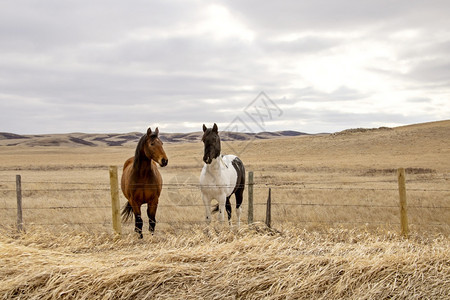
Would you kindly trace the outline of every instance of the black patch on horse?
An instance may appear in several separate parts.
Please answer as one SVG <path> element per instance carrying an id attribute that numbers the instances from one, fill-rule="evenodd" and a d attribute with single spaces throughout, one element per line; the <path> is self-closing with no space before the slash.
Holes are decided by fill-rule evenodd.
<path id="1" fill-rule="evenodd" d="M 245 187 L 245 168 L 243 163 L 237 156 L 232 162 L 232 164 L 235 169 L 237 174 L 237 178 L 235 187 L 232 193 L 226 198 L 226 202 L 225 206 L 229 220 L 231 219 L 231 215 L 232 209 L 230 201 L 230 197 L 234 194 L 235 195 L 236 203 L 236 209 L 237 209 L 241 206 L 243 199 L 243 194 Z"/>
<path id="2" fill-rule="evenodd" d="M 239 208 L 242 203 L 243 197 L 242 197 L 245 186 L 245 168 L 243 163 L 237 156 L 232 162 L 232 164 L 236 171 L 237 175 L 237 179 L 235 188 L 232 193 L 233 194 L 234 193 L 236 197 L 236 208 Z"/>

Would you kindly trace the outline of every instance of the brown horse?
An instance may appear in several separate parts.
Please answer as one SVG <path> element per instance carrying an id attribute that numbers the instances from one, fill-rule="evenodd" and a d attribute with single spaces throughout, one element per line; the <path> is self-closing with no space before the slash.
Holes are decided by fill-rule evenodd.
<path id="1" fill-rule="evenodd" d="M 128 202 L 124 207 L 122 211 L 122 219 L 126 222 L 133 211 L 135 218 L 135 231 L 139 234 L 139 238 L 143 237 L 142 233 L 143 221 L 141 217 L 141 205 L 147 202 L 147 214 L 149 218 L 149 230 L 154 233 L 156 221 L 155 217 L 160 194 L 162 187 L 162 178 L 157 168 L 156 161 L 161 167 L 165 167 L 168 163 L 168 159 L 162 146 L 162 142 L 158 137 L 159 131 L 158 127 L 153 133 L 149 127 L 147 133 L 141 137 L 136 148 L 135 156 L 130 158 L 124 163 L 123 172 L 121 180 L 121 188 Z"/>

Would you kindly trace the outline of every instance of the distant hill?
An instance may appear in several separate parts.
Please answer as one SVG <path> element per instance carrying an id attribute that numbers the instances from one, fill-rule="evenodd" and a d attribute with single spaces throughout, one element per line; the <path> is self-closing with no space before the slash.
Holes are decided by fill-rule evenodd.
<path id="1" fill-rule="evenodd" d="M 20 135 L 12 133 L 0 132 L 0 146 L 27 146 L 32 147 L 53 146 L 84 147 L 88 146 L 92 147 L 99 146 L 128 146 L 135 145 L 144 133 L 135 132 L 122 134 L 94 134 L 80 133 L 58 134 L 30 135 Z M 224 141 L 245 141 L 257 139 L 271 139 L 275 138 L 299 136 L 309 134 L 295 131 L 279 131 L 277 132 L 243 133 L 239 132 L 220 132 L 221 139 Z M 201 142 L 202 132 L 193 132 L 191 133 L 160 133 L 160 138 L 163 142 L 172 143 Z"/>
<path id="2" fill-rule="evenodd" d="M 12 133 L 0 132 L 0 146 L 15 146 L 36 147 L 55 146 L 78 147 L 100 147 L 135 146 L 138 141 L 142 137 L 143 133 L 137 132 L 114 134 L 95 134 L 79 133 L 57 134 L 29 135 L 21 135 Z M 285 130 L 286 131 L 250 133 L 220 131 L 219 133 L 222 141 L 239 141 L 262 140 L 303 136 L 314 136 L 314 135 L 296 131 Z M 383 132 L 390 132 L 394 130 L 411 130 L 415 128 L 442 127 L 447 128 L 450 124 L 450 120 L 416 124 L 392 128 L 387 127 L 371 128 L 358 128 L 348 129 L 330 134 L 326 133 L 316 134 L 317 135 L 328 135 L 338 137 L 367 134 L 375 134 Z M 160 137 L 163 142 L 172 144 L 181 143 L 201 142 L 202 132 L 198 132 L 184 133 L 160 133 Z"/>

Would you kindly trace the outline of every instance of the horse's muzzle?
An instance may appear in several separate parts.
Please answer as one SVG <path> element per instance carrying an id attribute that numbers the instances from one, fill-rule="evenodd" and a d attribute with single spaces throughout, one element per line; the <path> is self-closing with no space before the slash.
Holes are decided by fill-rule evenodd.
<path id="1" fill-rule="evenodd" d="M 168 162 L 168 159 L 163 158 L 161 161 L 161 167 L 163 167 L 167 166 Z"/>
<path id="2" fill-rule="evenodd" d="M 204 155 L 203 160 L 206 164 L 211 164 L 212 160 L 209 156 L 205 156 Z"/>

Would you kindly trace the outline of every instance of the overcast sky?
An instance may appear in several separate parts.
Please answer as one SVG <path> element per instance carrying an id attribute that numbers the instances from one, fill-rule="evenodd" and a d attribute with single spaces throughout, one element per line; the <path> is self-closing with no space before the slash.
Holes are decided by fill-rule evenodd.
<path id="1" fill-rule="evenodd" d="M 0 1 L 0 131 L 24 134 L 84 132 L 99 133 L 145 131 L 148 126 L 159 126 L 160 131 L 173 132 L 200 131 L 203 122 L 209 126 L 215 121 L 221 129 L 256 131 L 296 130 L 310 133 L 339 131 L 346 128 L 391 126 L 450 119 L 450 1 L 381 0 L 243 1 L 133 1 L 55 0 L 24 1 Z"/>

